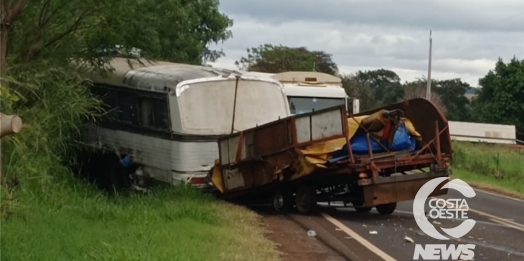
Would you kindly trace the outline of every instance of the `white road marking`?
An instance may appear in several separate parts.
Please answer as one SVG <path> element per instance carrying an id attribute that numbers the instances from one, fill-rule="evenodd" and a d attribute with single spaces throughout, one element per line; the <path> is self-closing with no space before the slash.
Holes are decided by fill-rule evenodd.
<path id="1" fill-rule="evenodd" d="M 477 210 L 470 208 L 467 209 L 467 210 L 480 215 L 484 216 L 493 221 L 521 231 L 524 232 L 524 225 L 513 221 L 492 215 L 482 211 Z M 448 207 L 455 208 L 453 209 L 458 209 L 454 204 L 450 203 L 446 203 Z M 439 204 L 442 202 L 438 202 Z M 431 197 L 434 198 L 436 197 Z"/>
<path id="2" fill-rule="evenodd" d="M 498 197 L 509 199 L 520 202 L 524 202 L 524 200 L 521 199 L 508 196 L 496 193 L 487 191 L 486 190 L 472 187 L 476 192 L 479 192 L 487 194 Z M 455 186 L 460 187 L 467 188 L 465 187 L 460 185 L 456 185 Z"/>
<path id="3" fill-rule="evenodd" d="M 322 216 L 337 227 L 341 229 L 341 230 L 367 248 L 374 253 L 386 261 L 397 261 L 397 260 L 387 254 L 368 241 L 352 230 L 343 224 L 339 221 L 329 215 L 329 214 L 321 212 Z"/>

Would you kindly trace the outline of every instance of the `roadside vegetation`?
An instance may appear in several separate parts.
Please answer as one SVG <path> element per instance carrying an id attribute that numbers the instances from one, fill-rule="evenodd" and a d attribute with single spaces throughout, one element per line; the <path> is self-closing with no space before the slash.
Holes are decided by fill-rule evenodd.
<path id="1" fill-rule="evenodd" d="M 96 120 L 103 112 L 99 102 L 87 90 L 89 83 L 79 78 L 82 68 L 73 66 L 72 60 L 88 61 L 87 65 L 105 69 L 106 59 L 104 52 L 113 52 L 118 44 L 123 55 L 135 50 L 127 47 L 135 47 L 142 50 L 142 57 L 193 64 L 202 64 L 222 56 L 222 51 L 208 49 L 209 44 L 229 39 L 232 21 L 218 10 L 218 0 L 200 0 L 182 2 L 177 0 L 157 1 L 123 1 L 118 2 L 102 0 L 87 4 L 81 1 L 45 0 L 40 1 L 8 0 L 1 3 L 2 14 L 0 24 L 0 112 L 21 116 L 24 123 L 22 133 L 2 138 L 3 172 L 6 183 L 0 188 L 0 229 L 1 233 L 0 252 L 1 260 L 160 260 L 277 260 L 278 255 L 272 242 L 264 238 L 264 230 L 254 212 L 214 199 L 188 187 L 157 188 L 150 194 L 127 191 L 115 194 L 102 192 L 93 185 L 78 179 L 70 167 L 74 163 L 80 128 L 87 120 Z"/>
<path id="2" fill-rule="evenodd" d="M 524 149 L 506 145 L 500 145 L 481 143 L 472 143 L 453 141 L 454 150 L 453 167 L 454 178 L 459 178 L 465 181 L 470 185 L 522 198 L 524 198 Z"/>
<path id="3" fill-rule="evenodd" d="M 1 260 L 163 260 L 277 260 L 277 253 L 272 242 L 264 238 L 264 228 L 258 225 L 259 220 L 255 213 L 243 208 L 220 202 L 189 187 L 159 188 L 150 194 L 127 191 L 120 194 L 109 194 L 77 178 L 69 167 L 74 161 L 79 128 L 85 120 L 96 118 L 102 111 L 98 100 L 92 97 L 80 80 L 64 68 L 34 71 L 23 83 L 9 78 L 3 78 L 12 89 L 2 89 L 2 100 L 1 111 L 9 114 L 16 113 L 24 120 L 25 126 L 20 134 L 2 138 L 2 149 L 7 187 L 1 189 Z M 18 104 L 16 112 L 8 104 Z"/>
<path id="4" fill-rule="evenodd" d="M 47 260 L 51 261 L 68 260 L 199 260 L 279 260 L 273 244 L 263 237 L 264 228 L 259 226 L 256 214 L 239 207 L 214 200 L 188 187 L 166 188 L 157 190 L 148 195 L 134 194 L 111 196 L 105 195 L 93 188 L 72 180 L 53 186 L 52 190 L 42 194 L 33 190 L 18 194 L 19 205 L 14 213 L 2 221 L 2 260 Z"/>

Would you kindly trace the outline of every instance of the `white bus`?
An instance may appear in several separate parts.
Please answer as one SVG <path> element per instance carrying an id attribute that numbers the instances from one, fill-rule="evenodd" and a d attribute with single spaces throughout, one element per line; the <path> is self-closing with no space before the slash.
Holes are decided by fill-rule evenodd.
<path id="1" fill-rule="evenodd" d="M 89 124 L 83 134 L 84 141 L 96 148 L 111 152 L 105 156 L 97 156 L 95 162 L 98 166 L 97 170 L 102 172 L 97 178 L 111 181 L 111 184 L 126 182 L 126 177 L 129 173 L 138 187 L 145 186 L 145 182 L 153 180 L 172 184 L 189 183 L 199 187 L 207 187 L 206 175 L 219 156 L 217 140 L 220 136 L 290 116 L 289 105 L 281 83 L 269 77 L 248 75 L 229 70 L 164 62 L 148 62 L 143 60 L 144 66 L 134 60 L 132 69 L 125 58 L 113 58 L 111 65 L 115 70 L 106 77 L 92 72 L 85 77 L 93 81 L 93 92 L 101 97 L 112 113 L 96 124 Z M 120 167 L 127 166 L 131 159 L 134 170 L 124 175 Z M 108 158 L 115 158 L 117 163 L 120 159 L 123 165 L 114 166 L 115 161 Z"/>
<path id="2" fill-rule="evenodd" d="M 248 72 L 254 76 L 267 76 L 279 81 L 283 84 L 290 108 L 291 114 L 297 114 L 315 111 L 345 104 L 348 112 L 359 113 L 359 100 L 348 97 L 342 85 L 342 79 L 332 75 L 320 72 L 306 71 L 290 71 L 275 74 L 255 72 Z"/>

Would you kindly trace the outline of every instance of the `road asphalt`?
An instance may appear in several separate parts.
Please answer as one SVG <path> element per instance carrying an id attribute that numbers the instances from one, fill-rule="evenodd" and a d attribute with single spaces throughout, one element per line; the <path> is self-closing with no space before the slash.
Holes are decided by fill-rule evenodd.
<path id="1" fill-rule="evenodd" d="M 414 259 L 415 244 L 475 244 L 474 255 L 474 260 L 499 260 L 518 261 L 524 260 L 524 201 L 490 193 L 475 189 L 476 197 L 466 199 L 469 209 L 467 217 L 477 222 L 471 231 L 462 238 L 444 241 L 432 238 L 420 230 L 414 219 L 412 201 L 399 203 L 395 212 L 388 216 L 379 215 L 374 208 L 370 213 L 357 213 L 350 207 L 326 208 L 321 211 L 336 221 L 328 221 L 325 216 L 319 215 L 306 216 L 296 215 L 290 215 L 290 218 L 301 224 L 305 228 L 318 230 L 317 237 L 347 259 L 355 261 L 362 260 L 395 260 L 402 261 Z M 443 231 L 438 227 L 447 228 L 455 227 L 462 223 L 463 219 L 429 219 L 439 231 Z M 448 194 L 439 198 L 464 198 L 461 194 L 450 189 Z M 457 260 L 452 258 L 443 260 Z"/>

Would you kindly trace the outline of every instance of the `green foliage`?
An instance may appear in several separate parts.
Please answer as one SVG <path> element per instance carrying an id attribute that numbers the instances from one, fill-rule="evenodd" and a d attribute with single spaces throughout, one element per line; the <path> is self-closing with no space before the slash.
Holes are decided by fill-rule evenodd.
<path id="1" fill-rule="evenodd" d="M 447 115 L 448 120 L 457 121 L 469 121 L 471 118 L 471 110 L 469 104 L 469 100 L 465 96 L 466 91 L 471 87 L 468 83 L 463 82 L 459 79 L 450 79 L 448 80 L 440 80 L 436 81 L 434 90 L 440 97 L 444 106 L 445 106 L 447 112 L 446 117 Z"/>
<path id="2" fill-rule="evenodd" d="M 231 37 L 231 33 L 228 29 L 232 24 L 232 20 L 218 12 L 218 0 L 197 0 L 193 1 L 173 0 L 162 1 L 144 0 L 128 0 L 118 1 L 98 0 L 89 2 L 74 0 L 43 0 L 28 3 L 22 15 L 13 28 L 8 43 L 9 55 L 16 64 L 30 63 L 38 59 L 48 59 L 65 64 L 71 59 L 77 58 L 92 61 L 97 64 L 101 62 L 97 56 L 101 51 L 114 49 L 118 44 L 128 53 L 134 48 L 141 49 L 143 57 L 184 63 L 201 64 L 208 60 L 213 61 L 224 54 L 220 51 L 216 51 L 208 49 L 209 43 L 217 43 Z"/>
<path id="3" fill-rule="evenodd" d="M 252 71 L 272 73 L 277 73 L 289 71 L 316 71 L 334 75 L 338 75 L 338 67 L 332 60 L 332 55 L 321 51 L 311 51 L 304 47 L 300 47 L 296 48 L 279 45 L 265 44 L 255 48 L 247 49 L 247 57 L 243 57 L 234 63 L 241 69 Z"/>
<path id="4" fill-rule="evenodd" d="M 452 166 L 456 173 L 458 171 L 459 178 L 463 178 L 467 182 L 480 183 L 486 185 L 490 185 L 519 193 L 524 196 L 524 150 L 510 146 L 502 145 L 476 143 L 458 142 L 453 142 L 454 152 Z"/>
<path id="5" fill-rule="evenodd" d="M 497 62 L 494 70 L 490 70 L 486 76 L 479 81 L 481 88 L 478 96 L 475 102 L 475 116 L 478 121 L 500 124 L 511 124 L 516 125 L 519 139 L 524 139 L 524 60 L 519 61 L 517 58 L 513 58 L 509 63 L 504 63 L 502 59 Z"/>
<path id="6" fill-rule="evenodd" d="M 410 82 L 406 82 L 401 86 L 404 90 L 404 95 L 402 100 L 407 100 L 417 98 L 427 98 L 427 88 L 428 82 L 426 78 L 419 78 L 415 80 Z M 431 96 L 430 101 L 445 115 L 447 115 L 447 109 L 445 105 L 443 100 L 437 92 L 436 89 L 438 82 L 437 80 L 431 80 Z"/>
<path id="7" fill-rule="evenodd" d="M 11 77 L 3 79 L 4 84 L 2 88 L 12 90 L 10 95 L 0 96 L 0 111 L 7 113 L 15 113 L 22 118 L 24 125 L 22 132 L 16 135 L 8 136 L 2 139 L 5 175 L 8 179 L 19 179 L 24 188 L 34 188 L 40 191 L 47 191 L 52 189 L 52 184 L 68 176 L 69 171 L 62 163 L 67 163 L 70 159 L 74 150 L 80 127 L 85 121 L 94 117 L 100 112 L 100 101 L 91 95 L 82 80 L 75 73 L 71 67 L 50 67 L 19 73 L 18 80 Z"/>
<path id="8" fill-rule="evenodd" d="M 343 76 L 343 85 L 349 96 L 361 99 L 361 109 L 366 110 L 399 102 L 403 100 L 422 97 L 426 97 L 426 90 L 427 82 L 425 78 L 418 79 L 410 82 L 400 83 L 400 77 L 393 71 L 382 69 L 367 71 L 359 71 L 352 75 Z M 449 80 L 432 80 L 432 101 L 446 115 L 449 120 L 462 121 L 466 121 L 471 119 L 471 108 L 468 99 L 464 96 L 470 85 L 458 79 L 451 79 Z"/>
<path id="9" fill-rule="evenodd" d="M 375 97 L 375 93 L 373 89 L 369 85 L 369 83 L 362 81 L 354 76 L 352 75 L 343 75 L 342 78 L 342 84 L 348 96 L 352 98 L 356 98 L 360 100 L 360 111 L 364 111 L 372 109 L 380 106 Z"/>
<path id="10" fill-rule="evenodd" d="M 366 71 L 359 71 L 354 74 L 346 75 L 342 76 L 342 82 L 348 96 L 358 98 L 360 102 L 361 111 L 369 110 L 378 107 L 398 102 L 398 100 L 403 96 L 403 90 L 400 81 L 400 77 L 393 71 L 382 69 Z"/>
<path id="11" fill-rule="evenodd" d="M 355 76 L 358 81 L 367 84 L 371 88 L 375 94 L 375 98 L 379 104 L 385 105 L 395 103 L 402 97 L 404 93 L 400 81 L 400 77 L 394 72 L 390 70 L 378 69 L 379 70 L 363 71 L 358 71 Z"/>

